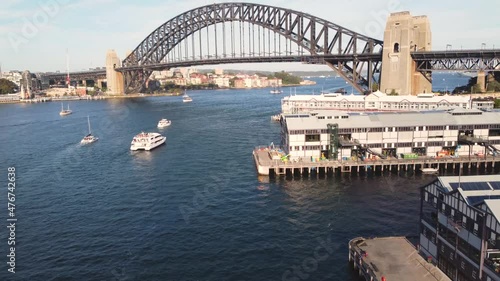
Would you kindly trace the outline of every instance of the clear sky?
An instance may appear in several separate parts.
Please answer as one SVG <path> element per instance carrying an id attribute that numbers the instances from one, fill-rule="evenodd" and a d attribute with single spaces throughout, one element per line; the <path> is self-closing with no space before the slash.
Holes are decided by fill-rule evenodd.
<path id="1" fill-rule="evenodd" d="M 107 49 L 115 49 L 122 60 L 128 50 L 132 50 L 151 32 L 165 22 L 188 10 L 213 3 L 205 0 L 144 0 L 140 1 L 124 0 L 40 0 L 36 1 L 16 0 L 2 0 L 0 15 L 0 62 L 3 70 L 66 71 L 66 49 L 70 50 L 70 71 L 81 70 L 104 65 Z M 305 12 L 374 38 L 383 39 L 383 31 L 386 17 L 389 12 L 410 11 L 412 15 L 428 15 L 431 25 L 433 50 L 444 50 L 449 43 L 453 49 L 468 48 L 479 49 L 484 42 L 487 48 L 500 48 L 500 21 L 498 17 L 498 0 L 469 1 L 441 0 L 437 1 L 391 0 L 257 0 L 249 2 L 266 4 Z M 306 66 L 299 64 L 259 64 L 259 69 L 274 71 L 283 70 L 326 70 L 325 66 Z M 256 69 L 255 65 L 223 65 L 227 69 Z M 218 1 L 218 3 L 233 1 Z"/>

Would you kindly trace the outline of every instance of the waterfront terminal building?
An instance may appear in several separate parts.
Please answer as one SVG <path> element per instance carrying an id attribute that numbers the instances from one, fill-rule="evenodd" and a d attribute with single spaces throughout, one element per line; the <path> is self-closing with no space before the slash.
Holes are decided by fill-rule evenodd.
<path id="1" fill-rule="evenodd" d="M 281 143 L 284 151 L 290 160 L 315 159 L 345 160 L 350 159 L 356 160 L 374 157 L 385 158 L 389 157 L 402 158 L 423 156 L 446 157 L 453 157 L 471 155 L 497 154 L 500 147 L 500 111 L 483 111 L 475 109 L 451 109 L 451 110 L 416 112 L 346 112 L 331 110 L 318 111 L 307 114 L 286 114 L 281 116 Z"/>
<path id="2" fill-rule="evenodd" d="M 414 96 L 394 96 L 388 95 L 379 91 L 366 95 L 344 95 L 340 93 L 326 93 L 318 95 L 293 95 L 282 98 L 281 105 L 282 114 L 296 114 L 307 113 L 318 110 L 364 111 L 423 111 L 440 109 L 461 108 L 476 108 L 485 110 L 489 110 L 493 109 L 494 104 L 493 100 L 472 100 L 470 96 L 458 95 L 444 95 L 442 96 L 431 93 L 425 93 Z"/>
<path id="3" fill-rule="evenodd" d="M 486 176 L 449 177 L 441 177 L 421 188 L 420 221 L 420 238 L 419 249 L 421 254 L 434 263 L 453 280 L 465 281 L 480 280 L 485 281 L 500 280 L 500 175 L 488 175 Z"/>

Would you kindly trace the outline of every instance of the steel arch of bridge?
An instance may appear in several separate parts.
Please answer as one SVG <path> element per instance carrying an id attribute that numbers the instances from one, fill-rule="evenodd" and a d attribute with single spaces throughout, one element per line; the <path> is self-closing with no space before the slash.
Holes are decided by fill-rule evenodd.
<path id="1" fill-rule="evenodd" d="M 122 66 L 115 69 L 124 73 L 125 79 L 125 89 L 127 93 L 141 90 L 153 70 L 166 69 L 173 67 L 206 64 L 246 62 L 262 62 L 295 61 L 312 64 L 326 64 L 336 71 L 348 82 L 360 92 L 370 87 L 375 80 L 373 74 L 380 70 L 382 41 L 362 35 L 323 19 L 302 12 L 271 6 L 248 3 L 219 3 L 196 8 L 179 15 L 163 24 L 146 37 L 122 62 Z M 238 56 L 214 58 L 207 61 L 198 60 L 169 62 L 163 61 L 171 51 L 181 42 L 196 32 L 213 25 L 230 22 L 244 22 L 267 29 L 295 43 L 311 55 L 245 57 L 244 53 Z M 366 72 L 366 77 L 361 74 Z"/>

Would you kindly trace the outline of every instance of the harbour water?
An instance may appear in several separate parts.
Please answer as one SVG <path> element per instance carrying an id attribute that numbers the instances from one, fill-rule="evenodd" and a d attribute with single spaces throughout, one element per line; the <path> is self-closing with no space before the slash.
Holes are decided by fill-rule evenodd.
<path id="1" fill-rule="evenodd" d="M 357 280 L 357 273 L 351 271 L 347 263 L 347 241 L 356 236 L 418 235 L 419 187 L 435 178 L 431 175 L 393 175 L 323 179 L 271 179 L 257 176 L 251 153 L 255 146 L 279 142 L 279 125 L 270 121 L 270 116 L 279 112 L 281 95 L 270 95 L 268 89 L 246 90 L 193 91 L 188 94 L 195 100 L 191 103 L 182 103 L 182 97 L 166 97 L 69 102 L 74 114 L 64 117 L 59 116 L 60 103 L 20 104 L 0 104 L 0 177 L 6 182 L 8 166 L 16 168 L 16 274 L 7 272 L 6 255 L 1 256 L 0 280 Z M 150 152 L 130 152 L 129 147 L 132 137 L 142 131 L 158 131 L 167 137 L 166 144 Z M 0 230 L 1 253 L 7 253 L 7 186 L 2 182 L 0 193 Z M 292 91 L 298 94 L 343 87 L 346 83 L 339 79 L 317 78 L 317 85 L 284 90 L 285 95 Z M 82 147 L 79 142 L 87 133 L 87 115 L 99 141 Z M 159 131 L 156 124 L 162 118 L 172 119 L 172 126 Z"/>

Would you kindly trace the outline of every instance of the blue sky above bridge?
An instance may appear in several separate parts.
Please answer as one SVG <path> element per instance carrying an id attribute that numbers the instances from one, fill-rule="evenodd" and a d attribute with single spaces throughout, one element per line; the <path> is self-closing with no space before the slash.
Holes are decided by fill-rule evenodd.
<path id="1" fill-rule="evenodd" d="M 126 0 L 41 0 L 37 1 L 3 0 L 0 12 L 0 62 L 3 70 L 62 71 L 66 69 L 66 49 L 70 50 L 70 71 L 82 70 L 104 65 L 106 50 L 115 49 L 122 60 L 127 51 L 133 49 L 151 32 L 165 22 L 188 10 L 213 3 L 213 1 L 197 0 L 176 1 L 166 0 L 159 1 L 153 0 L 136 1 Z M 264 1 L 257 0 L 249 2 L 281 7 L 304 12 L 329 21 L 374 38 L 382 39 L 386 16 L 391 12 L 408 10 L 413 15 L 426 15 L 430 18 L 433 50 L 444 50 L 449 43 L 453 49 L 480 49 L 483 43 L 489 48 L 500 48 L 500 27 L 497 16 L 498 0 L 485 0 L 480 2 L 443 0 L 437 1 L 391 0 L 268 0 Z M 223 65 L 227 69 L 256 69 L 273 71 L 286 70 L 328 70 L 326 66 L 314 66 L 295 64 L 274 63 L 253 65 Z M 234 1 L 218 1 L 218 3 Z"/>

